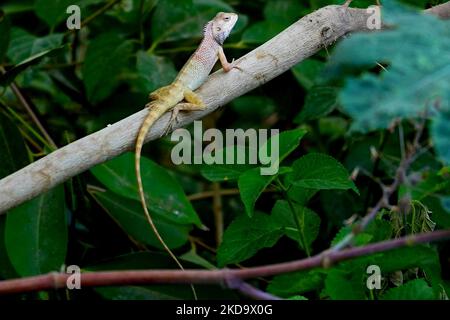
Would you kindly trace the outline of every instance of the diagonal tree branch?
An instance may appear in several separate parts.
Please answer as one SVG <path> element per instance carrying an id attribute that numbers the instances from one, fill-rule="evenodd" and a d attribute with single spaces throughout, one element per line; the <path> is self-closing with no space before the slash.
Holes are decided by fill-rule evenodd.
<path id="1" fill-rule="evenodd" d="M 345 6 L 332 5 L 320 9 L 304 17 L 269 41 L 239 59 L 239 66 L 243 71 L 235 69 L 228 73 L 221 71 L 212 74 L 198 92 L 208 106 L 205 110 L 181 115 L 177 127 L 185 126 L 197 119 L 201 118 L 234 99 L 265 83 L 286 71 L 299 62 L 309 57 L 348 33 L 359 31 L 367 31 L 367 20 L 370 14 L 364 9 L 349 8 Z M 50 189 L 76 175 L 132 149 L 140 125 L 147 114 L 147 110 L 143 110 L 95 133 L 74 142 L 56 151 L 1 180 L 0 181 L 0 214 Z M 170 116 L 166 113 L 149 132 L 146 141 L 155 140 L 162 135 Z M 428 10 L 432 13 L 446 18 L 450 10 L 450 1 L 434 9 Z"/>

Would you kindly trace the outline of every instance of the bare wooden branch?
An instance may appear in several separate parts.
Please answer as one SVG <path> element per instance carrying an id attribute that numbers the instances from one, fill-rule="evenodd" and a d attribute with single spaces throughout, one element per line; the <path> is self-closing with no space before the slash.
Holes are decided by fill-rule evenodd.
<path id="1" fill-rule="evenodd" d="M 426 12 L 437 16 L 442 19 L 449 19 L 450 17 L 450 2 L 448 2 L 438 5 L 426 10 Z"/>
<path id="2" fill-rule="evenodd" d="M 343 36 L 351 32 L 367 31 L 367 19 L 369 15 L 365 9 L 355 9 L 344 6 L 332 5 L 320 9 L 304 17 L 269 41 L 239 59 L 238 65 L 243 71 L 235 69 L 228 73 L 219 71 L 211 75 L 208 80 L 197 92 L 205 101 L 207 108 L 203 111 L 188 113 L 180 116 L 180 121 L 176 127 L 181 127 L 201 118 L 238 97 L 265 83 L 286 71 L 299 62 L 311 56 L 324 47 L 330 45 Z M 96 165 L 111 159 L 131 149 L 134 145 L 138 130 L 148 110 L 142 110 L 95 133 L 74 142 L 56 151 L 1 180 L 0 181 L 0 214 L 50 189 L 72 177 Z M 170 117 L 166 113 L 149 132 L 146 141 L 155 140 L 161 136 Z M 439 15 L 447 10 L 449 6 L 439 9 Z"/>
<path id="3" fill-rule="evenodd" d="M 276 297 L 266 294 L 241 282 L 246 279 L 270 276 L 302 270 L 307 270 L 318 267 L 328 267 L 338 262 L 379 252 L 384 252 L 398 248 L 418 244 L 444 240 L 450 238 L 450 230 L 439 230 L 375 243 L 334 252 L 325 251 L 317 255 L 304 259 L 276 264 L 239 269 L 198 270 L 194 269 L 186 270 L 131 270 L 86 272 L 80 274 L 81 287 L 91 287 L 121 285 L 176 284 L 225 284 L 228 288 L 236 289 L 254 298 L 265 299 L 276 299 Z M 71 274 L 53 272 L 48 274 L 0 281 L 0 295 L 62 288 L 66 288 L 68 279 Z"/>

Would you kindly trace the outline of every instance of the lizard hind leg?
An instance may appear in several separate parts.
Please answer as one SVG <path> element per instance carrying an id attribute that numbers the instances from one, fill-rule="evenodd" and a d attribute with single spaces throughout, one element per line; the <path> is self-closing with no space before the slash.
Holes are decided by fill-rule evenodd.
<path id="1" fill-rule="evenodd" d="M 168 85 L 157 89 L 149 94 L 149 99 L 152 100 L 158 100 L 168 95 L 170 90 L 172 87 L 172 85 Z"/>
<path id="2" fill-rule="evenodd" d="M 187 102 L 178 103 L 172 110 L 171 116 L 168 122 L 164 131 L 163 130 L 163 135 L 166 135 L 172 128 L 174 124 L 178 123 L 177 117 L 180 111 L 192 111 L 205 110 L 206 106 L 200 96 L 190 90 L 186 90 L 184 93 L 184 98 Z"/>
<path id="3" fill-rule="evenodd" d="M 155 105 L 157 101 L 155 100 L 151 101 L 150 101 L 144 106 L 149 109 L 150 109 Z"/>
<path id="4" fill-rule="evenodd" d="M 185 106 L 186 109 L 183 109 L 188 111 L 193 110 L 201 110 L 205 108 L 206 107 L 201 97 L 197 94 L 191 90 L 185 90 L 184 94 L 184 98 L 188 104 L 196 105 L 194 106 Z"/>

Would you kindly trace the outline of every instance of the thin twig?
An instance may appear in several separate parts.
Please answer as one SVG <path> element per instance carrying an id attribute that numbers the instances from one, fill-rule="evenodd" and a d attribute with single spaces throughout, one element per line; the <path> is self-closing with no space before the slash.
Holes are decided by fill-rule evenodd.
<path id="1" fill-rule="evenodd" d="M 11 88 L 13 92 L 30 117 L 46 140 L 50 145 L 53 149 L 57 150 L 57 146 L 54 141 L 44 127 L 37 116 L 34 112 L 26 99 L 19 88 L 17 84 L 13 81 L 10 85 Z M 1 66 L 0 65 L 0 70 L 2 74 L 6 73 L 6 70 Z"/>
<path id="2" fill-rule="evenodd" d="M 204 191 L 202 192 L 201 192 L 189 195 L 187 198 L 191 201 L 201 200 L 209 198 L 214 197 L 214 191 Z M 219 195 L 223 196 L 237 195 L 240 193 L 239 189 L 235 188 L 230 188 L 232 189 L 220 189 Z M 274 192 L 278 192 L 277 190 L 273 189 L 268 189 L 263 191 L 263 192 L 268 193 Z"/>
<path id="3" fill-rule="evenodd" d="M 352 232 L 345 237 L 330 249 L 327 251 L 335 252 L 341 250 L 350 244 L 353 240 L 355 236 L 365 230 L 370 223 L 382 208 L 386 208 L 391 209 L 392 207 L 388 201 L 391 197 L 398 189 L 402 183 L 408 184 L 407 173 L 410 166 L 416 158 L 416 154 L 421 150 L 420 140 L 424 131 L 426 122 L 426 114 L 424 114 L 421 123 L 417 126 L 415 135 L 413 140 L 413 144 L 408 152 L 405 151 L 395 174 L 394 180 L 391 184 L 387 186 L 381 183 L 380 184 L 382 191 L 382 195 L 377 203 L 359 223 L 352 230 Z"/>
<path id="4" fill-rule="evenodd" d="M 217 182 L 213 182 L 212 186 L 213 190 L 213 208 L 212 206 L 214 216 L 215 232 L 216 246 L 218 247 L 222 241 L 224 226 L 222 206 L 222 200 L 220 192 L 220 184 Z"/>

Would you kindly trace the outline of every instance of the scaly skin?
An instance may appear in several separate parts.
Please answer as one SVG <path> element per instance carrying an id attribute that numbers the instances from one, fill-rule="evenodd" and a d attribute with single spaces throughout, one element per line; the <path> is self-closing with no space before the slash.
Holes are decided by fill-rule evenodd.
<path id="1" fill-rule="evenodd" d="M 216 17 L 205 26 L 203 41 L 181 70 L 172 84 L 158 89 L 150 94 L 149 96 L 152 101 L 148 103 L 149 113 L 143 122 L 138 134 L 135 149 L 135 167 L 140 199 L 145 212 L 146 217 L 152 229 L 159 241 L 167 252 L 170 255 L 180 268 L 184 270 L 181 264 L 166 244 L 159 233 L 147 208 L 141 174 L 140 165 L 141 153 L 145 138 L 152 125 L 165 113 L 173 109 L 171 121 L 175 119 L 179 110 L 200 110 L 206 108 L 200 97 L 193 92 L 205 82 L 208 76 L 218 59 L 222 62 L 223 70 L 227 72 L 236 67 L 233 62 L 228 63 L 224 54 L 222 46 L 224 40 L 228 37 L 238 18 L 237 14 L 231 13 L 221 13 L 216 14 Z M 187 102 L 179 103 L 184 100 Z"/>

